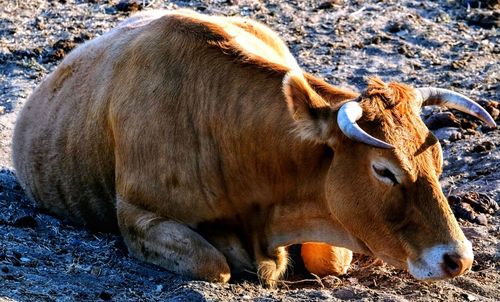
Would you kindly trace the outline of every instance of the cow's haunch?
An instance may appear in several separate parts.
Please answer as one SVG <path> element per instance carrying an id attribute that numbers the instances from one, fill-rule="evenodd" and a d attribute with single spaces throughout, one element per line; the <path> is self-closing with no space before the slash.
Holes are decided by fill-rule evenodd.
<path id="1" fill-rule="evenodd" d="M 30 197 L 54 213 L 96 230 L 119 231 L 133 256 L 181 274 L 205 280 L 227 282 L 232 274 L 249 270 L 256 271 L 264 284 L 273 286 L 287 268 L 287 245 L 302 243 L 302 255 L 306 268 L 319 275 L 346 273 L 353 251 L 376 256 L 394 265 L 407 268 L 418 279 L 442 279 L 462 274 L 472 267 L 472 250 L 452 214 L 438 182 L 442 167 L 442 153 L 437 140 L 419 118 L 420 106 L 430 104 L 446 105 L 474 115 L 494 126 L 494 122 L 477 104 L 463 96 L 443 89 L 429 88 L 417 89 L 398 83 L 387 84 L 376 78 L 371 79 L 366 90 L 360 94 L 333 86 L 303 71 L 280 38 L 266 26 L 247 19 L 203 16 L 189 11 L 162 12 L 154 11 L 130 18 L 112 31 L 75 49 L 34 91 L 19 116 L 14 135 L 14 164 L 20 181 Z"/>

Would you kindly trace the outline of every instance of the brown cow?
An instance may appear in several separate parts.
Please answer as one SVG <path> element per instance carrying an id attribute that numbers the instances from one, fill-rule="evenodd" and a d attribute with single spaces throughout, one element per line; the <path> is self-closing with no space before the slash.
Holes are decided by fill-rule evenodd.
<path id="1" fill-rule="evenodd" d="M 108 33 L 74 50 L 35 90 L 19 116 L 14 137 L 14 162 L 19 179 L 29 195 L 42 206 L 79 224 L 98 230 L 120 230 L 132 255 L 184 275 L 212 281 L 228 281 L 231 273 L 256 269 L 263 283 L 273 286 L 287 268 L 287 245 L 303 243 L 302 256 L 308 269 L 321 275 L 346 272 L 354 251 L 376 256 L 399 267 L 405 267 L 418 279 L 440 279 L 459 275 L 470 269 L 473 257 L 470 243 L 464 236 L 452 214 L 438 182 L 442 167 L 442 155 L 438 142 L 421 121 L 419 114 L 421 105 L 442 104 L 473 114 L 493 126 L 494 122 L 482 108 L 464 96 L 437 88 L 414 89 L 409 86 L 372 79 L 362 94 L 334 87 L 301 70 L 287 48 L 275 33 L 261 24 L 246 19 L 203 16 L 192 12 L 154 12 L 134 17 Z"/>

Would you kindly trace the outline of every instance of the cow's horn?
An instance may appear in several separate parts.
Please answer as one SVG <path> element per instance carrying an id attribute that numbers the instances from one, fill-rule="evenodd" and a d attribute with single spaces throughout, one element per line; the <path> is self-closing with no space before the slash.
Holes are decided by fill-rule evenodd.
<path id="1" fill-rule="evenodd" d="M 463 95 L 453 91 L 445 89 L 433 87 L 425 87 L 421 88 L 417 88 L 417 91 L 420 95 L 422 99 L 422 106 L 433 105 L 439 105 L 458 110 L 476 117 L 485 122 L 489 126 L 495 128 L 496 124 L 494 120 L 488 112 L 478 104 L 469 98 Z"/>
<path id="2" fill-rule="evenodd" d="M 390 149 L 395 147 L 385 142 L 373 137 L 360 128 L 356 122 L 358 120 L 362 117 L 363 112 L 361 107 L 358 102 L 351 101 L 342 105 L 338 111 L 337 120 L 338 125 L 342 132 L 349 138 L 355 141 L 361 142 L 375 147 Z"/>

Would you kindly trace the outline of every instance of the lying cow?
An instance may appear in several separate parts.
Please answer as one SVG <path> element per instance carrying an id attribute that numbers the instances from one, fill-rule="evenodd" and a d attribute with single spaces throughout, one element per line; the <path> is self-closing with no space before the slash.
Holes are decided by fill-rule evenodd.
<path id="1" fill-rule="evenodd" d="M 470 269 L 473 259 L 472 249 L 453 216 L 437 180 L 442 170 L 442 154 L 438 142 L 419 117 L 420 106 L 440 104 L 474 115 L 494 127 L 494 121 L 482 108 L 466 97 L 450 91 L 436 88 L 415 89 L 409 86 L 372 79 L 362 94 L 335 87 L 301 70 L 285 45 L 276 34 L 262 24 L 239 18 L 211 17 L 185 11 L 154 12 L 132 18 L 108 33 L 74 50 L 35 90 L 19 116 L 14 137 L 14 163 L 19 179 L 29 196 L 54 213 L 96 230 L 119 230 L 133 256 L 180 274 L 205 280 L 227 282 L 231 273 L 255 269 L 263 283 L 273 286 L 287 268 L 287 246 L 302 243 L 302 256 L 308 270 L 321 275 L 346 272 L 353 251 L 378 257 L 398 267 L 406 267 L 415 278 L 425 280 L 458 276 Z"/>

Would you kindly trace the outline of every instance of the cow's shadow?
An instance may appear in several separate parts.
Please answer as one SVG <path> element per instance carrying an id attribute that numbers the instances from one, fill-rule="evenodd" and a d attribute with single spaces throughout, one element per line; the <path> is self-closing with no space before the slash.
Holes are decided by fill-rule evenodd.
<path id="1" fill-rule="evenodd" d="M 39 207 L 27 197 L 17 179 L 14 171 L 7 168 L 0 168 L 0 231 L 3 235 L 28 241 L 32 238 L 37 237 L 35 241 L 29 244 L 32 251 L 24 250 L 13 242 L 6 242 L 5 248 L 0 248 L 0 254 L 10 255 L 12 249 L 27 253 L 32 253 L 33 258 L 48 259 L 56 262 L 59 267 L 70 266 L 70 269 L 57 269 L 48 268 L 54 286 L 64 283 L 69 283 L 69 292 L 78 292 L 79 287 L 85 287 L 91 291 L 98 292 L 124 283 L 133 288 L 140 285 L 144 286 L 144 282 L 158 285 L 163 284 L 162 292 L 171 298 L 176 295 L 188 296 L 190 301 L 205 301 L 203 295 L 198 292 L 198 282 L 169 272 L 152 264 L 145 263 L 130 256 L 122 238 L 118 234 L 100 233 L 93 232 L 85 228 L 72 225 L 69 221 L 56 217 L 46 210 Z M 314 281 L 315 277 L 309 274 L 305 268 L 300 255 L 300 245 L 289 246 L 289 256 L 292 264 L 287 271 L 285 281 L 281 283 L 284 288 L 318 287 L 318 283 Z M 248 271 L 232 276 L 230 283 L 235 284 L 249 283 L 255 286 L 260 283 L 255 272 Z M 80 273 L 78 269 L 93 266 L 116 275 L 103 284 L 99 284 L 99 273 L 92 269 Z M 54 251 L 44 251 L 37 242 L 52 241 Z M 71 257 L 78 257 L 79 261 L 75 269 L 73 266 Z M 77 273 L 79 277 L 67 277 L 68 270 L 73 274 Z M 26 273 L 30 274 L 29 268 L 25 268 Z M 39 268 L 44 268 L 40 260 Z M 19 298 L 12 295 L 13 299 Z M 84 296 L 90 298 L 95 296 Z M 56 253 L 57 257 L 52 256 Z"/>

